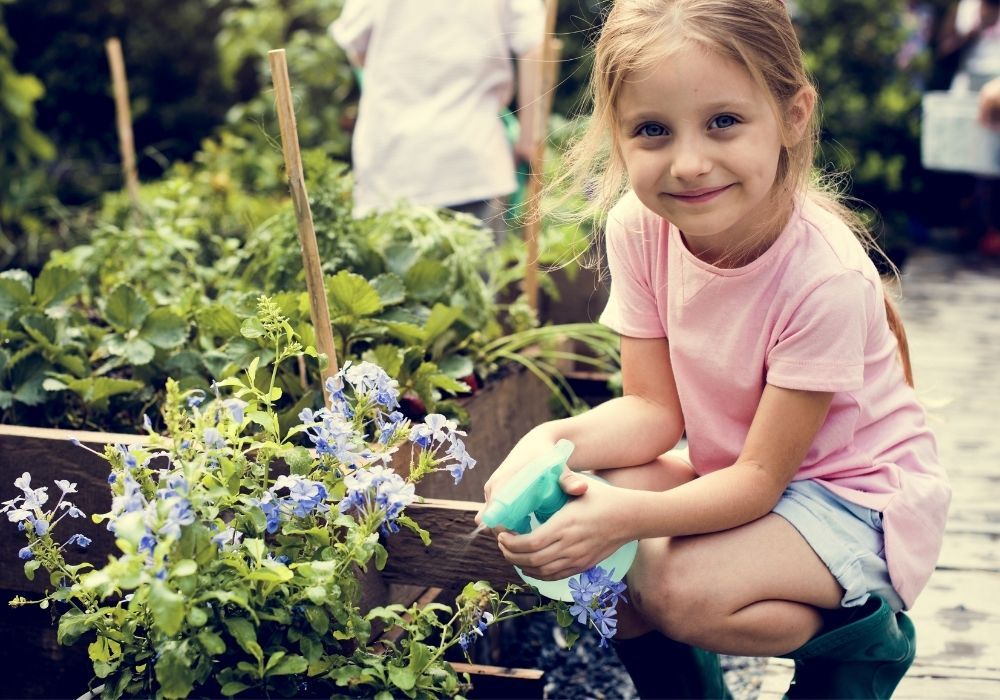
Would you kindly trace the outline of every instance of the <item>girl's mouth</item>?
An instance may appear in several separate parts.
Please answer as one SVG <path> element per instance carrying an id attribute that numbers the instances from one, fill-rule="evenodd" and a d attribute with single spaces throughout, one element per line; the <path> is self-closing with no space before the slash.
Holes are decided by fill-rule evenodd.
<path id="1" fill-rule="evenodd" d="M 695 204 L 707 202 L 717 197 L 730 188 L 732 184 L 719 187 L 705 188 L 675 193 L 669 193 L 670 196 L 681 202 Z"/>

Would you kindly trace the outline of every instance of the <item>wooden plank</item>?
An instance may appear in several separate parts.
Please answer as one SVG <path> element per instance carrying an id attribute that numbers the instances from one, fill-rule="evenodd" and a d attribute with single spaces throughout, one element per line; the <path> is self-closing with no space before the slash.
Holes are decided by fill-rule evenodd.
<path id="1" fill-rule="evenodd" d="M 430 547 L 424 547 L 418 537 L 404 529 L 386 539 L 384 543 L 389 553 L 388 562 L 381 575 L 388 581 L 442 587 L 460 585 L 472 580 L 486 580 L 499 589 L 509 583 L 522 583 L 511 565 L 501 556 L 494 537 L 486 531 L 476 533 L 474 517 L 481 504 L 461 501 L 447 501 L 430 498 L 426 503 L 410 505 L 406 513 L 433 535 Z"/>
<path id="2" fill-rule="evenodd" d="M 950 529 L 946 533 L 942 552 L 937 566 L 939 570 L 958 570 L 995 572 L 1000 570 L 1000 533 L 972 533 L 956 532 Z"/>
<path id="3" fill-rule="evenodd" d="M 1000 609 L 997 602 L 997 594 L 1000 589 L 1000 572 L 937 570 L 910 614 L 917 632 L 918 660 L 922 663 L 957 669 L 975 668 L 991 670 L 1000 670 Z"/>
<path id="4" fill-rule="evenodd" d="M 544 672 L 538 669 L 527 669 L 492 666 L 459 662 L 450 662 L 458 673 L 469 673 L 472 678 L 473 690 L 468 694 L 468 698 L 542 698 L 544 694 Z"/>

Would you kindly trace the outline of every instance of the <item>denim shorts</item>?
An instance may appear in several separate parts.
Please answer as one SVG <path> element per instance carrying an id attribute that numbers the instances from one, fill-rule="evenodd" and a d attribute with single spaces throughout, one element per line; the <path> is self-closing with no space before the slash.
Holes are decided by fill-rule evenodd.
<path id="1" fill-rule="evenodd" d="M 800 480 L 789 484 L 773 511 L 784 518 L 799 532 L 828 568 L 845 592 L 841 602 L 842 607 L 851 607 L 864 604 L 872 594 L 879 595 L 895 612 L 903 609 L 903 602 L 892 586 L 885 558 L 882 522 L 882 513 L 844 500 L 814 480 Z"/>

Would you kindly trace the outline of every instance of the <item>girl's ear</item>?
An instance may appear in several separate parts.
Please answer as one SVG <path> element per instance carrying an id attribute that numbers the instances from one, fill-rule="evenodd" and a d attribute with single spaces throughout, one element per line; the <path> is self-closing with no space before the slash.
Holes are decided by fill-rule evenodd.
<path id="1" fill-rule="evenodd" d="M 806 134 L 815 108 L 816 98 L 816 92 L 810 85 L 800 89 L 789 102 L 786 112 L 786 122 L 789 142 L 785 146 L 790 147 L 796 145 Z"/>

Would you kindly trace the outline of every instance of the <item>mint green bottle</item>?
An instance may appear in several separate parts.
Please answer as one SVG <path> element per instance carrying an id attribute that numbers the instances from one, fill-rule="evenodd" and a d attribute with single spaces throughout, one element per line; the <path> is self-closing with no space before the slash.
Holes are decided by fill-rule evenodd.
<path id="1" fill-rule="evenodd" d="M 559 486 L 559 479 L 574 448 L 573 442 L 560 439 L 549 453 L 529 463 L 510 479 L 492 498 L 482 517 L 482 522 L 490 528 L 502 526 L 521 535 L 531 531 L 554 515 L 570 499 Z M 639 542 L 631 540 L 598 565 L 610 574 L 613 581 L 621 581 L 633 563 Z M 580 575 L 573 576 L 555 581 L 542 581 L 525 575 L 518 567 L 514 567 L 519 576 L 546 597 L 569 602 L 572 598 L 569 582 Z M 583 475 L 603 482 L 599 477 L 588 474 Z"/>

